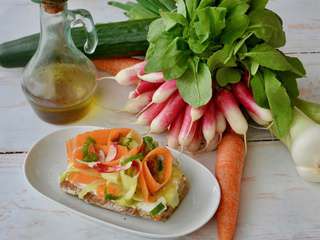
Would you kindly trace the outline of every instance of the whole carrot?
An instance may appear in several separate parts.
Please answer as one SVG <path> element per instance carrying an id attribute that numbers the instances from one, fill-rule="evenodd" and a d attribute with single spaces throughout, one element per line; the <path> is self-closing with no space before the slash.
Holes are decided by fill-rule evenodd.
<path id="1" fill-rule="evenodd" d="M 216 214 L 218 238 L 220 240 L 232 240 L 234 236 L 236 229 L 238 214 L 240 199 L 240 189 L 244 163 L 245 151 L 245 145 L 242 137 L 234 132 L 228 131 L 223 136 L 221 141 L 218 146 L 215 173 L 221 189 L 221 200 L 220 205 Z"/>
<path id="2" fill-rule="evenodd" d="M 109 58 L 99 59 L 93 60 L 94 65 L 95 63 L 96 68 L 100 70 L 108 73 L 114 76 L 121 70 L 132 66 L 143 61 L 144 60 L 141 60 L 133 58 L 127 58 L 115 57 L 113 58 Z"/>

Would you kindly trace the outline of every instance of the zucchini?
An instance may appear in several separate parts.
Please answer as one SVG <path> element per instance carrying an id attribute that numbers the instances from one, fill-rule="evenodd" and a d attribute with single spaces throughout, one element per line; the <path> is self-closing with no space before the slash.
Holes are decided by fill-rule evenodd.
<path id="1" fill-rule="evenodd" d="M 134 20 L 101 24 L 97 24 L 96 28 L 99 40 L 98 45 L 94 53 L 87 56 L 91 59 L 118 56 L 130 56 L 144 54 L 148 47 L 147 34 L 149 25 L 154 19 L 143 19 L 141 20 Z M 25 66 L 34 54 L 37 48 L 39 39 L 39 34 L 34 34 L 22 38 L 0 44 L 0 65 L 8 68 Z M 76 47 L 82 51 L 86 37 L 86 33 L 82 27 L 72 29 L 72 37 Z"/>

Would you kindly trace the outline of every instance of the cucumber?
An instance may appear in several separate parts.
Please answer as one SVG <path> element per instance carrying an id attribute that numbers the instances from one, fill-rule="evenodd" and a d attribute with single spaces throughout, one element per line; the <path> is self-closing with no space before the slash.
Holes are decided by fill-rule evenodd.
<path id="1" fill-rule="evenodd" d="M 141 20 L 134 20 L 101 24 L 97 24 L 96 28 L 99 40 L 98 45 L 94 53 L 87 56 L 91 59 L 118 56 L 127 56 L 142 55 L 148 49 L 147 34 L 149 25 L 154 19 L 143 19 Z M 39 34 L 34 34 L 22 38 L 0 44 L 0 65 L 9 68 L 25 66 L 34 54 L 37 48 L 39 40 Z M 76 47 L 82 51 L 86 37 L 86 33 L 83 28 L 72 28 L 72 37 Z"/>

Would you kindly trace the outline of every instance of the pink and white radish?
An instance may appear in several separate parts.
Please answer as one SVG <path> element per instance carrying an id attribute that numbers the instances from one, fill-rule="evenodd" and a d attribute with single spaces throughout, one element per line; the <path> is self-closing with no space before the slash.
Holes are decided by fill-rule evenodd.
<path id="1" fill-rule="evenodd" d="M 123 86 L 130 85 L 137 83 L 139 79 L 138 76 L 139 72 L 140 73 L 145 71 L 143 70 L 146 64 L 146 61 L 143 61 L 143 62 L 136 64 L 128 68 L 123 69 L 116 74 L 113 79 L 117 81 L 120 85 L 125 85 Z"/>
<path id="2" fill-rule="evenodd" d="M 197 129 L 198 121 L 192 122 L 191 115 L 191 108 L 192 108 L 189 104 L 186 108 L 182 125 L 179 135 L 178 139 L 179 143 L 182 147 L 187 147 L 191 142 L 195 133 L 196 129 Z"/>
<path id="3" fill-rule="evenodd" d="M 108 153 L 104 160 L 104 162 L 108 162 L 114 160 L 116 158 L 118 150 L 117 152 L 117 146 L 115 144 L 111 144 L 108 150 Z"/>
<path id="4" fill-rule="evenodd" d="M 166 103 L 165 107 L 161 110 L 161 111 L 152 121 L 150 127 L 150 131 L 153 133 L 161 133 L 167 130 L 171 123 L 175 120 L 176 116 L 180 113 L 181 110 L 183 110 L 186 104 L 181 97 L 177 91 L 176 93 L 172 95 Z"/>
<path id="5" fill-rule="evenodd" d="M 252 113 L 258 117 L 263 121 L 267 122 L 271 122 L 272 120 L 272 115 L 270 110 L 265 108 L 260 107 L 255 101 L 249 89 L 244 83 L 240 82 L 239 83 L 233 84 L 232 85 L 232 91 L 234 95 L 238 100 L 247 110 L 248 111 Z"/>
<path id="6" fill-rule="evenodd" d="M 214 151 L 217 147 L 219 143 L 220 139 L 220 136 L 216 134 L 214 138 L 208 143 L 207 144 L 204 150 L 207 152 Z"/>
<path id="7" fill-rule="evenodd" d="M 105 155 L 103 151 L 101 150 L 99 150 L 98 153 L 98 161 L 100 162 L 104 162 L 105 160 Z"/>
<path id="8" fill-rule="evenodd" d="M 222 112 L 215 102 L 216 112 L 216 132 L 221 135 L 226 129 L 226 121 L 224 116 Z"/>
<path id="9" fill-rule="evenodd" d="M 263 120 L 253 113 L 248 111 L 249 116 L 258 124 L 262 126 L 267 126 L 270 122 L 265 121 Z"/>
<path id="10" fill-rule="evenodd" d="M 193 108 L 192 106 L 191 113 L 191 117 L 192 121 L 195 121 L 200 119 L 203 115 L 206 110 L 207 106 L 208 105 L 205 105 L 197 108 Z"/>
<path id="11" fill-rule="evenodd" d="M 213 101 L 209 101 L 208 105 L 202 119 L 202 129 L 201 129 L 205 140 L 207 144 L 212 141 L 212 140 L 215 136 L 216 128 L 216 109 Z"/>
<path id="12" fill-rule="evenodd" d="M 236 133 L 241 135 L 245 135 L 248 129 L 248 124 L 240 109 L 236 100 L 231 92 L 227 90 L 223 89 L 221 90 L 220 90 L 217 96 L 217 102 L 219 107 L 223 113 L 228 122 L 230 126 Z"/>
<path id="13" fill-rule="evenodd" d="M 153 96 L 152 101 L 154 103 L 160 103 L 167 100 L 177 89 L 176 82 L 176 80 L 171 80 L 163 83 L 155 92 Z"/>
<path id="14" fill-rule="evenodd" d="M 134 98 L 128 100 L 124 108 L 124 111 L 134 114 L 138 113 L 146 106 L 151 102 L 154 91 L 151 91 L 143 93 L 142 94 Z"/>
<path id="15" fill-rule="evenodd" d="M 179 135 L 183 121 L 184 117 L 184 112 L 185 112 L 184 110 L 180 112 L 178 116 L 172 124 L 171 124 L 167 138 L 167 140 L 168 146 L 177 149 L 179 146 L 179 140 L 178 142 Z"/>
<path id="16" fill-rule="evenodd" d="M 135 98 L 144 93 L 149 91 L 153 91 L 159 88 L 159 86 L 163 83 L 152 83 L 141 80 L 138 84 L 135 90 L 129 93 L 129 99 Z"/>
<path id="17" fill-rule="evenodd" d="M 155 73 L 142 74 L 138 73 L 138 75 L 137 75 L 139 79 L 149 82 L 154 83 L 164 82 L 164 77 L 162 72 L 153 72 Z"/>
<path id="18" fill-rule="evenodd" d="M 192 140 L 190 144 L 187 148 L 188 151 L 192 153 L 194 153 L 200 150 L 202 142 L 203 142 L 203 138 L 201 129 L 201 125 L 199 123 L 198 126 L 196 130 Z"/>
<path id="19" fill-rule="evenodd" d="M 165 106 L 166 104 L 166 102 L 164 102 L 157 104 L 158 103 L 153 103 L 146 109 L 140 114 L 137 120 L 137 123 L 143 125 L 149 125 L 152 121 L 161 111 Z"/>

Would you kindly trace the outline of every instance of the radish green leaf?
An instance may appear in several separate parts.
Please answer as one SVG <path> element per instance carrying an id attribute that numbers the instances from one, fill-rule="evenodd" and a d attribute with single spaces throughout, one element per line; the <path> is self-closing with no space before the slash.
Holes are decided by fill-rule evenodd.
<path id="1" fill-rule="evenodd" d="M 208 67 L 205 63 L 199 62 L 199 58 L 195 58 L 189 61 L 190 66 L 186 72 L 177 80 L 177 85 L 180 93 L 183 98 L 186 102 L 194 107 L 199 107 L 208 103 L 212 96 L 212 81 L 210 72 Z"/>
<path id="2" fill-rule="evenodd" d="M 291 102 L 286 90 L 282 85 L 280 81 L 276 77 L 276 76 L 272 71 L 265 69 L 264 74 L 265 88 L 267 97 L 274 121 L 274 127 L 276 135 L 280 138 L 286 136 L 289 131 L 292 122 L 293 116 L 293 110 Z"/>

